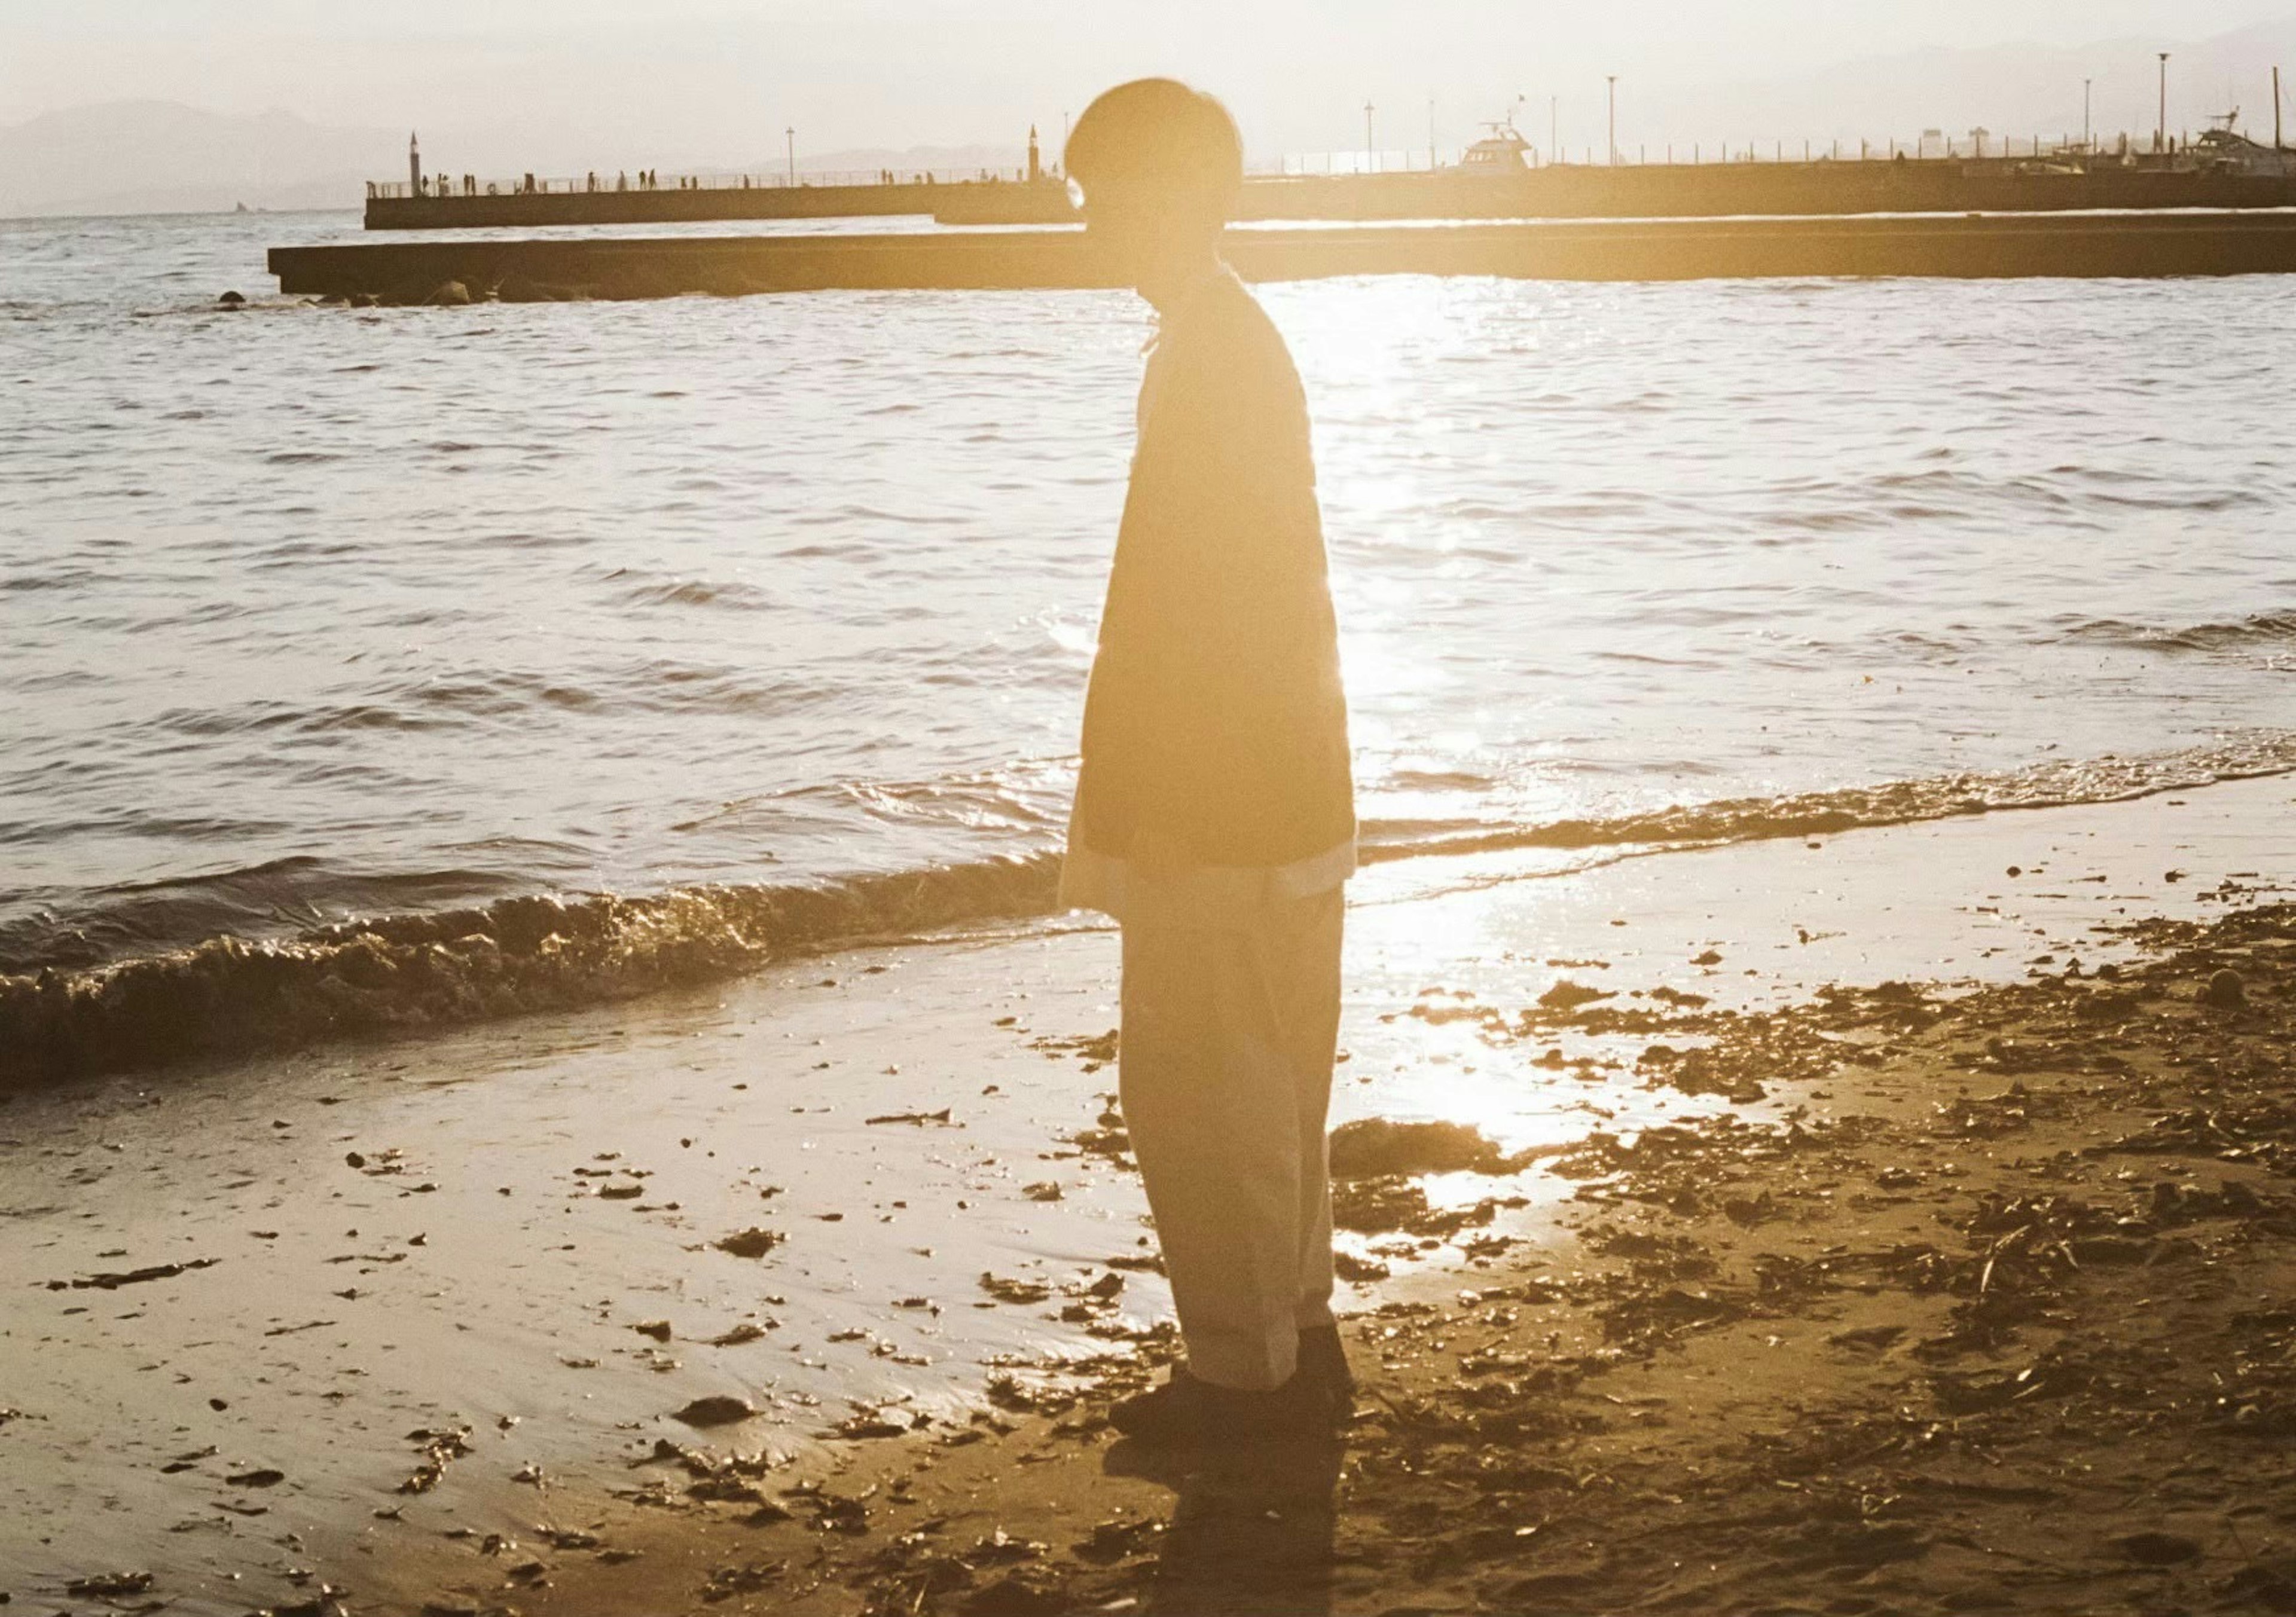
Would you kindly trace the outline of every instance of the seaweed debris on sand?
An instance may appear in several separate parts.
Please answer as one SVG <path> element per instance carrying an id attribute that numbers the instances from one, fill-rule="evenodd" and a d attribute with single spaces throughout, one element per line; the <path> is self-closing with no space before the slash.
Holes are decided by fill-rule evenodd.
<path id="1" fill-rule="evenodd" d="M 746 1592 L 776 1612 L 1362 1611 L 1554 1612 L 2296 1610 L 2296 1111 L 2287 1066 L 2296 1039 L 2296 905 L 2135 926 L 2148 957 L 2109 976 L 2064 973 L 1943 998 L 1898 984 L 1829 992 L 1701 1052 L 1718 1078 L 1773 1060 L 1781 1034 L 1833 1042 L 1832 1105 L 1755 1123 L 1726 1113 L 1588 1139 L 1549 1165 L 1574 1185 L 1571 1238 L 1450 1294 L 1393 1298 L 1349 1327 L 1365 1392 L 1340 1445 L 1223 1464 L 1159 1464 L 1113 1438 L 1105 1403 L 1140 1372 L 1115 1359 L 1085 1392 L 857 1451 L 841 1474 L 790 1485 L 774 1509 L 627 1511 L 611 1528 L 626 1565 L 569 1554 L 516 1593 L 528 1613 L 714 1609 Z M 456 1598 L 507 1599 L 496 1576 L 456 1581 Z M 1376 1169 L 1389 1146 L 1464 1143 L 1364 1135 Z"/>

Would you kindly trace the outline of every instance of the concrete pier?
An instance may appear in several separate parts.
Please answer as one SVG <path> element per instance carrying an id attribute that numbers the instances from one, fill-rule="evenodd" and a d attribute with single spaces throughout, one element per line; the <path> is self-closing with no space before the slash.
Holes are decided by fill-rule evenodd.
<path id="1" fill-rule="evenodd" d="M 1242 275 L 1259 282 L 1400 273 L 1588 281 L 1913 275 L 1977 278 L 2021 276 L 2151 277 L 2296 272 L 2296 211 L 1552 221 L 1229 230 L 1226 251 Z M 361 242 L 271 249 L 268 265 L 285 292 L 412 303 L 473 299 L 627 298 L 824 290 L 1103 288 L 1117 282 L 1080 231 L 1062 229 L 873 235 Z"/>
<path id="2" fill-rule="evenodd" d="M 2090 167 L 2036 170 L 2031 165 L 1993 159 L 1882 159 L 1868 160 L 1553 167 L 1495 176 L 1456 169 L 1379 175 L 1255 176 L 1243 188 L 1236 216 L 1240 221 L 1370 221 L 1423 218 L 1624 218 L 2195 208 L 2225 209 L 2296 207 L 2296 176 L 2101 164 Z M 1063 184 L 1008 182 L 945 188 L 930 202 L 936 222 L 955 225 L 1058 224 L 1076 218 Z"/>
<path id="3" fill-rule="evenodd" d="M 2056 167 L 1997 159 L 1885 159 L 1877 153 L 1871 159 L 1607 166 L 1563 165 L 1493 175 L 1456 168 L 1391 174 L 1255 176 L 1246 181 L 1238 206 L 1238 221 L 1672 217 L 1925 212 L 2272 208 L 2296 206 L 2296 175 L 2099 162 Z M 365 203 L 365 227 L 377 231 L 666 224 L 775 218 L 920 215 L 947 225 L 1055 225 L 1075 219 L 1062 180 L 1008 177 L 931 181 L 630 188 L 411 192 L 407 186 L 379 187 Z"/>

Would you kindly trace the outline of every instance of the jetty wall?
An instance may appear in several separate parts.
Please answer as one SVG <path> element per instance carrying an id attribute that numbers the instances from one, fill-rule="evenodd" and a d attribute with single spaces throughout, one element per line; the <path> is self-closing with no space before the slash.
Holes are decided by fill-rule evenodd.
<path id="1" fill-rule="evenodd" d="M 1224 251 L 1246 280 L 1271 281 L 1398 273 L 1593 281 L 1911 275 L 2148 277 L 2296 272 L 2296 213 L 2227 212 L 1600 221 L 1231 229 Z M 823 290 L 964 290 L 1110 287 L 1121 281 L 1084 233 L 1074 228 L 865 235 L 397 241 L 272 249 L 268 264 L 284 292 L 399 303 L 742 294 Z"/>
<path id="2" fill-rule="evenodd" d="M 1874 160 L 1551 167 L 1506 176 L 1452 169 L 1380 175 L 1252 176 L 1239 200 L 1239 221 L 1675 217 L 1713 216 L 2296 207 L 2296 176 L 2099 163 L 2085 168 L 2046 168 L 1995 159 Z M 365 227 L 375 231 L 668 224 L 779 218 L 922 215 L 948 225 L 1051 225 L 1075 221 L 1063 181 L 1000 179 L 937 182 L 906 178 L 895 183 L 572 190 L 425 195 L 381 190 L 365 203 Z"/>

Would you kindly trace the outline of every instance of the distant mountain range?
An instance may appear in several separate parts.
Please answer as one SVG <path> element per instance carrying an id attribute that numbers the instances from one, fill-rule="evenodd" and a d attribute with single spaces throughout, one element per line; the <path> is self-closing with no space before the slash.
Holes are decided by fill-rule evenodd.
<path id="1" fill-rule="evenodd" d="M 402 178 L 408 131 L 323 126 L 279 110 L 251 116 L 224 115 L 168 102 L 128 102 L 74 108 L 0 129 L 0 216 L 229 211 L 239 206 L 275 210 L 357 208 L 368 180 Z M 1017 146 L 964 145 L 904 150 L 858 149 L 808 155 L 800 163 L 800 173 L 927 168 L 950 174 L 1012 167 L 1025 160 Z M 749 165 L 751 173 L 781 173 L 784 160 L 778 155 Z M 512 169 L 488 170 L 486 178 L 511 178 Z"/>
<path id="2" fill-rule="evenodd" d="M 2093 118 L 2098 133 L 2149 133 L 2155 117 L 2156 41 L 2126 39 L 2079 47 L 2009 45 L 1968 50 L 1937 49 L 1846 62 L 1835 68 L 1761 82 L 1629 80 L 1620 86 L 1620 141 L 1624 152 L 1721 146 L 1917 136 L 1927 127 L 1962 136 L 1976 127 L 2018 138 L 2080 130 L 2083 79 L 2094 80 Z M 397 179 L 404 174 L 406 130 L 322 126 L 284 111 L 232 116 L 162 102 L 123 102 L 52 112 L 0 130 L 0 216 L 358 207 L 367 179 Z M 2296 17 L 2194 42 L 2174 42 L 2172 125 L 2197 128 L 2194 108 L 2217 113 L 2240 105 L 2248 131 L 2271 139 L 2270 69 L 2277 61 L 2291 69 L 2291 110 L 2296 110 Z M 970 144 L 904 149 L 858 148 L 801 155 L 801 172 L 930 168 L 945 174 L 1013 168 L 1025 159 L 1018 144 Z M 438 166 L 507 180 L 538 162 L 523 140 L 472 130 L 425 143 Z M 1572 107 L 1560 135 L 1573 156 L 1587 144 L 1584 105 Z M 1548 143 L 1543 106 L 1521 110 L 1522 130 L 1541 149 Z M 779 173 L 784 158 L 749 153 L 749 173 Z M 631 152 L 630 160 L 673 170 L 672 153 Z M 743 154 L 733 153 L 704 167 L 741 170 Z"/>

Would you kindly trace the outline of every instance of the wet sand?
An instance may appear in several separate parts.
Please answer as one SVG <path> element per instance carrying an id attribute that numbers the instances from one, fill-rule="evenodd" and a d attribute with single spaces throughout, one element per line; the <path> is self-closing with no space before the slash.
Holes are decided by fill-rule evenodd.
<path id="1" fill-rule="evenodd" d="M 2252 981 L 2242 1009 L 2195 1006 L 2211 967 L 2181 933 L 2296 884 L 2296 784 L 2273 778 L 2117 805 L 2017 813 L 1632 860 L 1546 878 L 1497 860 L 1388 868 L 1357 889 L 1338 1119 L 1456 1120 L 1533 1159 L 1516 1170 L 1349 1181 L 1347 1297 L 1368 1396 L 1345 1450 L 1257 1477 L 1181 1477 L 1112 1448 L 1095 1412 L 1170 1347 L 1141 1202 L 1110 1115 L 1114 938 L 1095 929 L 916 941 L 796 965 L 704 994 L 398 1045 L 44 1090 L 4 1107 L 7 1314 L 0 1343 L 0 1588 L 34 1611 L 152 1599 L 185 1613 L 324 1606 L 331 1584 L 352 1610 L 1039 1610 L 1607 1609 L 1676 1600 L 1709 1609 L 1965 1607 L 1989 1588 L 2028 1610 L 2271 1596 L 2276 1446 L 2218 1437 L 2200 1389 L 2272 1360 L 2282 1202 L 2269 1115 L 2256 1156 L 2226 1164 L 2212 1136 L 2167 1153 L 2087 1155 L 2218 1089 L 2266 1104 L 2287 1032 L 2285 923 L 2232 922 L 2212 947 Z M 2260 1381 L 2226 1431 L 2281 1432 L 2276 1395 Z M 2158 1343 L 2207 1343 L 2122 1384 Z"/>

